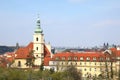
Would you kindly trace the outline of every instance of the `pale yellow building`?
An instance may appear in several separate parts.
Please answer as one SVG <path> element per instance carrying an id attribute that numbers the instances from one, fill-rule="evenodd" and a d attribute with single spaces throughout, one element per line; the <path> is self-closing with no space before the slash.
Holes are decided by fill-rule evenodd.
<path id="1" fill-rule="evenodd" d="M 82 75 L 82 77 L 97 77 L 104 74 L 105 75 L 106 75 L 108 71 L 109 75 L 110 75 L 111 71 L 111 66 L 112 64 L 112 68 L 113 72 L 117 72 L 115 71 L 119 69 L 118 61 L 115 58 L 117 57 L 114 55 L 119 54 L 120 57 L 120 55 L 119 50 L 116 50 L 116 53 L 110 53 L 109 51 L 93 52 L 63 52 L 54 54 L 54 55 L 49 62 L 49 66 L 55 70 L 56 71 L 62 71 L 68 67 L 72 65 L 73 66 L 74 66 L 79 70 L 77 71 L 81 71 Z M 111 50 L 110 50 L 111 52 L 113 51 Z"/>

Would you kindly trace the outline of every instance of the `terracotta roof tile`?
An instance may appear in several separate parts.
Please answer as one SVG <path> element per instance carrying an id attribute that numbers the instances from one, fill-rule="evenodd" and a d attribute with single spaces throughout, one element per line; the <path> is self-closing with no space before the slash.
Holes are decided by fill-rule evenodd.
<path id="1" fill-rule="evenodd" d="M 49 64 L 50 58 L 51 60 L 50 56 L 50 52 L 46 46 L 45 44 L 44 46 L 44 66 L 48 66 Z"/>
<path id="2" fill-rule="evenodd" d="M 104 60 L 105 56 L 103 53 L 97 52 L 91 52 L 79 53 L 65 52 L 63 53 L 58 53 L 54 54 L 53 58 L 50 60 L 56 60 L 56 58 L 59 58 L 61 61 L 64 56 L 65 60 L 68 60 L 69 57 L 71 57 L 71 60 L 75 60 L 75 56 L 77 59 L 78 60 L 80 61 L 80 57 L 83 57 L 83 61 L 86 61 L 88 56 L 90 59 L 89 61 L 94 61 L 93 58 L 97 58 L 96 59 L 95 61 L 99 61 L 101 57 L 102 58 L 103 58 Z"/>
<path id="3" fill-rule="evenodd" d="M 49 61 L 52 59 L 49 57 L 45 57 L 44 60 L 44 66 L 49 66 Z"/>
<path id="4" fill-rule="evenodd" d="M 19 59 L 17 58 L 22 59 L 23 59 L 27 58 L 29 54 L 33 49 L 33 43 L 31 42 L 27 47 L 21 48 L 18 49 L 15 54 L 16 54 L 18 55 L 14 58 Z"/>

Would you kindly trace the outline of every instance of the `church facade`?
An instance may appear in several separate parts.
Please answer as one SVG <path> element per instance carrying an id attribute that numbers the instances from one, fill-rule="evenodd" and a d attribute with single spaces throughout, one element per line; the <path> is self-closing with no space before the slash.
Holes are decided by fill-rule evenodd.
<path id="1" fill-rule="evenodd" d="M 39 67 L 40 65 L 44 63 L 44 59 L 50 59 L 51 55 L 52 55 L 51 50 L 51 46 L 50 44 L 46 44 L 44 40 L 44 36 L 43 31 L 41 28 L 40 24 L 40 20 L 38 17 L 36 24 L 36 28 L 33 35 L 33 42 L 30 42 L 28 45 L 28 46 L 21 48 L 20 48 L 15 52 L 15 56 L 14 63 L 13 62 L 12 67 L 19 68 L 28 68 L 33 66 L 34 65 L 35 67 Z M 31 58 L 31 63 L 32 63 L 30 66 L 30 60 Z M 26 61 L 29 60 L 29 63 Z"/>

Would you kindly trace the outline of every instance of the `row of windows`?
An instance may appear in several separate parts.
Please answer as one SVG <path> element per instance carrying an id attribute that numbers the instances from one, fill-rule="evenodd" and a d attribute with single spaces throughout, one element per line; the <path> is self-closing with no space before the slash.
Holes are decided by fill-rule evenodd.
<path id="1" fill-rule="evenodd" d="M 97 65 L 104 66 L 106 64 L 104 63 L 98 63 L 94 62 L 96 63 L 90 63 L 92 62 L 88 63 L 84 62 L 85 63 L 79 62 L 81 63 L 73 62 L 60 62 L 62 63 L 57 63 L 57 64 L 62 65 Z M 56 63 L 53 62 L 53 65 L 56 65 Z M 107 65 L 110 65 L 108 62 Z"/>
<path id="2" fill-rule="evenodd" d="M 96 75 L 98 74 L 94 74 L 94 76 L 89 73 L 85 74 L 84 75 L 84 76 L 90 78 L 98 76 Z"/>
<path id="3" fill-rule="evenodd" d="M 21 61 L 18 61 L 17 65 L 18 67 L 22 67 L 22 65 Z M 29 66 L 29 63 L 26 62 L 25 65 L 28 66 Z"/>
<path id="4" fill-rule="evenodd" d="M 100 68 L 98 69 L 96 68 L 84 68 L 84 71 L 95 71 L 99 70 L 102 71 L 104 69 Z M 81 71 L 82 71 L 82 70 L 81 69 Z"/>
<path id="5" fill-rule="evenodd" d="M 67 61 L 68 60 L 72 60 L 72 58 L 75 59 L 73 60 L 79 60 L 77 59 L 84 60 L 84 57 L 79 57 L 81 58 L 75 57 L 74 58 L 73 57 L 68 57 Z M 102 57 L 98 58 L 100 61 L 103 61 L 104 59 L 105 58 Z M 97 60 L 97 57 L 93 57 L 92 60 L 95 61 Z M 86 60 L 89 61 L 90 61 L 90 57 L 86 57 Z M 61 57 L 56 57 L 55 60 L 60 60 L 60 58 Z M 66 57 L 62 57 L 61 59 L 64 60 L 66 60 Z M 109 56 L 108 58 L 107 56 L 106 60 L 110 60 Z"/>

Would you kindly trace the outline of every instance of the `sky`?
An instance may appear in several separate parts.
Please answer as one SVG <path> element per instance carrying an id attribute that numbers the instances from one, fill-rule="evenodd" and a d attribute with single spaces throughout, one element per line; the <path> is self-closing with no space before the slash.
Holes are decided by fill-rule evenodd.
<path id="1" fill-rule="evenodd" d="M 41 21 L 41 27 L 43 30 L 44 35 L 46 43 L 50 42 L 52 46 L 67 47 L 87 47 L 103 45 L 103 43 L 116 44 L 120 44 L 120 0 L 0 0 L 0 45 L 6 45 L 13 46 L 17 44 L 15 43 L 20 43 L 18 44 L 24 46 L 26 45 L 33 41 L 33 37 L 34 31 L 36 27 L 36 22 L 38 15 L 38 13 Z"/>

